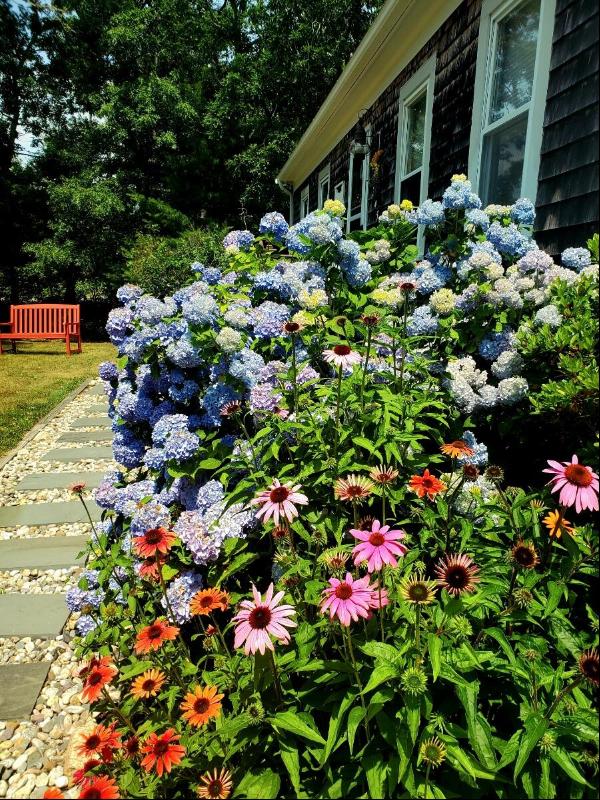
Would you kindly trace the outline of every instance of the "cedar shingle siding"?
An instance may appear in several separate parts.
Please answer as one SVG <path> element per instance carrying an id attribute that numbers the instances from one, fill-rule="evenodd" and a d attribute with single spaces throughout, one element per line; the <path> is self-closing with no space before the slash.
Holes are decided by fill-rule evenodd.
<path id="1" fill-rule="evenodd" d="M 598 203 L 599 176 L 598 171 L 599 128 L 598 121 L 598 5 L 596 0 L 557 0 L 552 56 L 545 115 L 537 200 L 536 237 L 541 247 L 554 254 L 571 245 L 580 246 L 598 229 L 599 210 Z"/>
<path id="2" fill-rule="evenodd" d="M 537 238 L 541 246 L 554 254 L 571 245 L 582 245 L 598 228 L 598 5 L 596 0 L 557 0 L 555 25 L 545 117 L 537 200 Z M 402 86 L 436 52 L 436 70 L 433 105 L 428 196 L 439 199 L 453 173 L 467 173 L 481 5 L 481 0 L 464 0 L 415 57 L 382 93 L 364 116 L 364 122 L 372 124 L 372 153 L 383 148 L 378 178 L 374 180 L 372 172 L 369 205 L 369 225 L 394 199 L 399 94 Z M 318 197 L 318 172 L 329 163 L 331 168 L 331 195 L 335 185 L 344 180 L 348 191 L 349 148 L 353 137 L 351 130 L 309 176 L 310 210 L 316 209 Z M 300 194 L 306 180 L 294 191 L 294 221 L 300 217 Z"/>

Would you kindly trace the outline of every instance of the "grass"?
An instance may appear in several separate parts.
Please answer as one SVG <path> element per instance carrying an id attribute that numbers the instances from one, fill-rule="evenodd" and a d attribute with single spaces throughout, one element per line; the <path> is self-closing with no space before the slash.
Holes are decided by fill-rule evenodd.
<path id="1" fill-rule="evenodd" d="M 17 355 L 5 351 L 0 358 L 0 456 L 15 447 L 32 426 L 86 379 L 96 377 L 99 363 L 115 357 L 115 348 L 108 343 L 83 343 L 83 353 L 66 357 L 64 342 L 17 342 Z"/>

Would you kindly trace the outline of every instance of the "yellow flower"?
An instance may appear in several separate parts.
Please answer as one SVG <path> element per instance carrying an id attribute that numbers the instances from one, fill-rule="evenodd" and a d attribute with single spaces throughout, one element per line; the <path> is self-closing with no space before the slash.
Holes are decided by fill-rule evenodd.
<path id="1" fill-rule="evenodd" d="M 388 216 L 392 219 L 398 218 L 402 215 L 402 211 L 401 207 L 397 204 L 392 204 L 387 207 Z"/>
<path id="2" fill-rule="evenodd" d="M 563 516 L 561 512 L 555 510 L 548 513 L 543 519 L 543 524 L 547 527 L 550 538 L 561 538 L 562 533 L 565 532 L 572 536 L 576 535 L 576 531 L 571 523 Z"/>
<path id="3" fill-rule="evenodd" d="M 312 292 L 306 289 L 302 289 L 299 294 L 298 301 L 303 308 L 309 310 L 316 310 L 316 309 L 327 305 L 328 299 L 326 292 L 321 289 L 314 289 Z"/>
<path id="4" fill-rule="evenodd" d="M 467 180 L 467 176 L 466 175 L 461 173 L 462 174 L 456 174 L 452 175 L 451 180 L 452 184 L 454 182 L 462 182 Z"/>
<path id="5" fill-rule="evenodd" d="M 345 214 L 346 210 L 345 206 L 342 202 L 338 200 L 329 199 L 325 201 L 323 208 L 324 211 L 334 216 L 341 217 Z"/>
<path id="6" fill-rule="evenodd" d="M 400 209 L 403 211 L 412 211 L 414 208 L 414 204 L 410 201 L 411 200 L 405 199 L 401 201 L 400 205 Z"/>
<path id="7" fill-rule="evenodd" d="M 380 288 L 374 290 L 371 295 L 373 301 L 379 304 L 389 306 L 399 306 L 404 302 L 405 298 L 403 293 L 399 288 L 389 289 Z"/>
<path id="8" fill-rule="evenodd" d="M 292 321 L 306 327 L 311 326 L 315 324 L 315 316 L 304 310 L 300 310 L 292 316 Z"/>

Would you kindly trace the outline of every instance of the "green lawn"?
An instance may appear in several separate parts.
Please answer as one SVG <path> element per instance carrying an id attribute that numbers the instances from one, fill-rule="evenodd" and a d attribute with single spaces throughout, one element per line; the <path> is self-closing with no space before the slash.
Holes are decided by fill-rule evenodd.
<path id="1" fill-rule="evenodd" d="M 83 353 L 66 357 L 64 342 L 17 342 L 17 355 L 5 352 L 0 358 L 0 456 L 15 447 L 28 430 L 68 394 L 86 379 L 97 376 L 97 369 L 100 362 L 114 358 L 116 349 L 108 343 L 83 343 Z"/>

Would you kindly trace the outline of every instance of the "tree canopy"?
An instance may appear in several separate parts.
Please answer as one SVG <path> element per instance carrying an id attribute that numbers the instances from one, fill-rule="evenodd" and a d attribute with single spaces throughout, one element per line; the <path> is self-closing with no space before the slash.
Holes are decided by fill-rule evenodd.
<path id="1" fill-rule="evenodd" d="M 355 0 L 214 0 L 4 0 L 0 0 L 0 213 L 4 246 L 0 256 L 3 278 L 0 299 L 45 295 L 73 299 L 85 294 L 109 294 L 122 276 L 125 255 L 138 235 L 175 235 L 211 223 L 239 224 L 240 215 L 255 220 L 267 207 L 286 204 L 273 180 L 363 36 L 382 2 Z"/>

